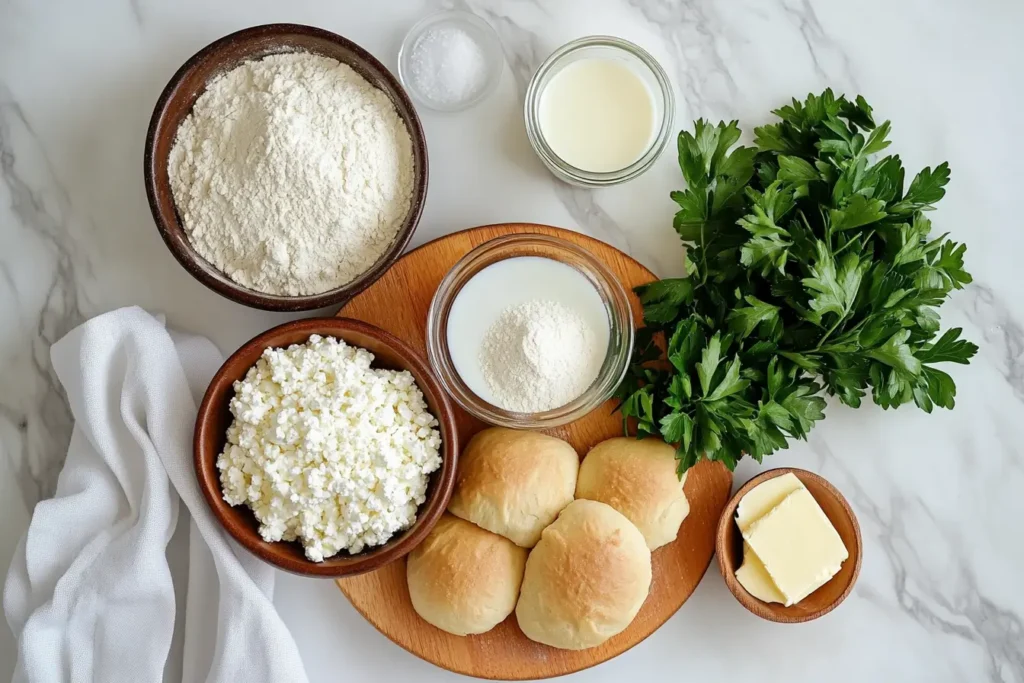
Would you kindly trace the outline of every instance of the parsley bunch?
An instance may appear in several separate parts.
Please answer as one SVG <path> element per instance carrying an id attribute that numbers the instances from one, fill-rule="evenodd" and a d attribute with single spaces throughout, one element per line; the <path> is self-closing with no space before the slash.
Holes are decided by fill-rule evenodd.
<path id="1" fill-rule="evenodd" d="M 944 195 L 950 172 L 947 163 L 921 171 L 904 191 L 904 170 L 899 156 L 872 157 L 888 147 L 889 121 L 875 126 L 871 108 L 860 95 L 853 103 L 828 91 L 774 111 L 782 122 L 756 128 L 755 147 L 734 146 L 741 135 L 736 122 L 713 124 L 697 119 L 694 133 L 681 132 L 678 139 L 679 162 L 688 189 L 671 195 L 680 208 L 672 224 L 684 242 L 690 243 L 685 264 L 688 277 L 662 280 L 637 288 L 644 310 L 645 327 L 639 330 L 631 367 L 618 392 L 624 423 L 635 417 L 638 435 L 657 434 L 677 446 L 679 475 L 704 457 L 732 468 L 744 453 L 758 460 L 786 446 L 789 438 L 803 438 L 824 414 L 826 392 L 857 408 L 867 392 L 883 409 L 913 402 L 926 411 L 954 407 L 955 383 L 935 363 L 967 363 L 978 349 L 952 328 L 940 336 L 938 308 L 952 291 L 972 281 L 962 262 L 966 247 L 942 236 L 932 237 L 927 213 Z"/>

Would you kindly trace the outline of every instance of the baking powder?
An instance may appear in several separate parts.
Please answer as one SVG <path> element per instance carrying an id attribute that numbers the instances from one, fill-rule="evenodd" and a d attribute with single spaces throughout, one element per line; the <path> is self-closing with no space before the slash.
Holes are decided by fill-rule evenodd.
<path id="1" fill-rule="evenodd" d="M 562 303 L 548 300 L 531 300 L 504 310 L 485 334 L 480 353 L 480 362 L 483 374 L 498 407 L 517 412 L 537 412 L 549 410 L 565 405 L 584 393 L 597 377 L 605 355 L 605 349 L 597 343 L 595 332 L 576 311 Z"/>

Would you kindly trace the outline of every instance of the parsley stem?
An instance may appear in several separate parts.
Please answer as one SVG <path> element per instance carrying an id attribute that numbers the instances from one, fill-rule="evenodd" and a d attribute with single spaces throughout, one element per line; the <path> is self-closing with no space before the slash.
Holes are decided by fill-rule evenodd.
<path id="1" fill-rule="evenodd" d="M 857 240 L 851 239 L 833 253 L 833 257 L 837 257 L 846 249 Z"/>
<path id="2" fill-rule="evenodd" d="M 813 229 L 810 224 L 803 210 L 798 208 L 799 215 L 805 227 L 809 234 L 813 235 L 814 233 Z"/>
<path id="3" fill-rule="evenodd" d="M 701 260 L 701 286 L 706 282 L 707 274 L 707 263 L 705 243 L 704 235 L 707 222 L 706 220 L 701 223 L 700 234 Z"/>
<path id="4" fill-rule="evenodd" d="M 837 256 L 850 246 L 856 243 L 861 243 L 861 249 L 863 249 L 871 238 L 875 235 L 875 230 L 872 229 L 866 233 L 856 238 L 852 238 L 844 244 L 844 245 L 834 252 L 833 256 Z"/>
<path id="5" fill-rule="evenodd" d="M 834 324 L 830 327 L 819 341 L 812 351 L 812 352 L 816 352 L 820 350 L 822 346 L 828 339 L 831 335 L 839 326 L 844 320 L 845 316 L 838 318 Z"/>
<path id="6" fill-rule="evenodd" d="M 843 337 L 851 335 L 859 330 L 870 318 L 865 318 L 843 333 Z M 826 334 L 815 348 L 814 351 L 823 350 L 827 351 L 829 349 L 823 349 L 823 343 L 828 339 L 828 334 Z M 829 329 L 829 333 L 833 332 Z"/>

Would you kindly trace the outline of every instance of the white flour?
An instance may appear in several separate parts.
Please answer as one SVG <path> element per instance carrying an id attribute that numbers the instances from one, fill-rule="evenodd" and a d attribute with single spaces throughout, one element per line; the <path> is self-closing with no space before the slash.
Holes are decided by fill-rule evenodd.
<path id="1" fill-rule="evenodd" d="M 493 394 L 497 407 L 517 412 L 536 412 L 554 409 L 570 402 L 582 394 L 597 378 L 606 350 L 598 345 L 595 333 L 577 312 L 562 303 L 544 300 L 531 300 L 504 310 L 485 335 L 480 353 L 482 372 Z"/>
<path id="2" fill-rule="evenodd" d="M 414 179 L 411 138 L 389 98 L 346 65 L 319 55 L 296 53 L 270 56 L 238 67 L 211 82 L 180 127 L 168 163 L 173 196 L 189 239 L 198 252 L 239 284 L 268 294 L 307 296 L 345 285 L 370 268 L 393 242 L 411 206 Z"/>

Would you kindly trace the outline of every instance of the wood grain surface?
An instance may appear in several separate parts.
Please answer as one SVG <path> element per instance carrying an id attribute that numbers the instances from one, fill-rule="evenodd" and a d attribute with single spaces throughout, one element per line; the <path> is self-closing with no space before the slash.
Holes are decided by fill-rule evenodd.
<path id="1" fill-rule="evenodd" d="M 367 574 L 337 580 L 337 584 L 359 612 L 383 634 L 408 651 L 443 668 L 462 674 L 490 679 L 525 680 L 553 677 L 578 671 L 615 657 L 650 635 L 680 608 L 702 579 L 713 557 L 718 519 L 729 498 L 732 476 L 724 467 L 703 462 L 691 471 L 684 489 L 692 506 L 676 541 L 653 552 L 653 578 L 650 594 L 637 617 L 627 629 L 598 647 L 581 651 L 559 650 L 530 641 L 520 631 L 513 615 L 488 633 L 467 637 L 453 636 L 424 622 L 413 610 L 407 589 L 404 560 Z M 531 224 L 505 224 L 486 226 L 455 233 L 419 247 L 402 258 L 374 284 L 350 301 L 338 314 L 364 320 L 391 332 L 425 355 L 426 314 L 437 285 L 455 262 L 476 246 L 496 237 L 512 233 L 535 233 L 557 236 L 583 247 L 608 266 L 628 289 L 655 279 L 653 274 L 633 259 L 603 242 L 572 231 Z M 621 421 L 610 402 L 574 423 L 547 432 L 570 442 L 582 456 L 599 441 L 621 434 Z M 462 444 L 485 425 L 455 406 L 457 426 Z M 635 321 L 639 324 L 641 309 L 638 300 L 630 293 Z"/>

